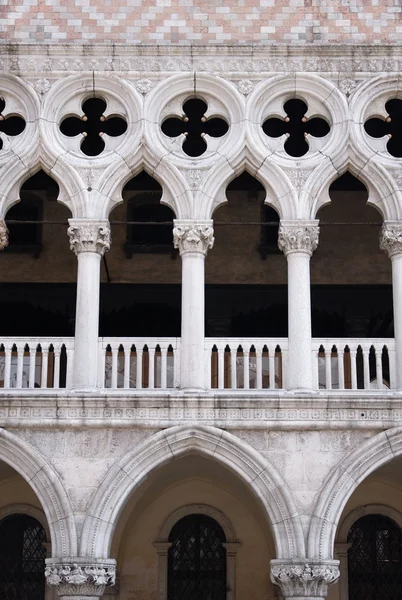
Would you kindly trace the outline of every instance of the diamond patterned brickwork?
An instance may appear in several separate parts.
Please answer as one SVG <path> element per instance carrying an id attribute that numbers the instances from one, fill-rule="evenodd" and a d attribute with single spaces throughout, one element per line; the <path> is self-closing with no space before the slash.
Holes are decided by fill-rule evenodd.
<path id="1" fill-rule="evenodd" d="M 183 44 L 196 43 L 209 43 L 228 44 L 240 41 L 246 43 L 331 43 L 396 43 L 402 39 L 402 8 L 400 0 L 287 0 L 215 0 L 205 3 L 200 0 L 161 0 L 154 2 L 142 0 L 10 0 L 6 3 L 0 2 L 0 40 L 4 42 L 20 41 L 29 42 L 45 42 L 82 41 Z"/>

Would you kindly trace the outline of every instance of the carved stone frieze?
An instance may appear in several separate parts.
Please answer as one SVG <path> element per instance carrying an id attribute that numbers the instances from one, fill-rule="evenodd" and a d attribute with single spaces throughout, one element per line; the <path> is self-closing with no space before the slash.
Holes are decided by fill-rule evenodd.
<path id="1" fill-rule="evenodd" d="M 318 246 L 319 236 L 319 230 L 318 221 L 305 221 L 300 220 L 296 221 L 281 221 L 278 238 L 278 246 L 285 255 L 296 252 L 303 252 L 308 254 L 311 256 Z"/>
<path id="2" fill-rule="evenodd" d="M 390 258 L 391 258 L 402 253 L 402 222 L 394 221 L 396 222 L 384 222 L 380 232 L 380 248 L 386 252 Z"/>
<path id="3" fill-rule="evenodd" d="M 0 251 L 5 249 L 4 248 L 8 246 L 8 229 L 6 225 L 4 220 L 0 219 Z"/>
<path id="4" fill-rule="evenodd" d="M 201 253 L 206 255 L 207 251 L 213 247 L 214 241 L 214 231 L 212 225 L 212 221 L 207 221 L 203 222 L 197 221 L 181 221 L 175 220 L 174 223 L 173 235 L 174 241 L 174 247 L 179 249 L 180 255 L 191 252 Z"/>
<path id="5" fill-rule="evenodd" d="M 308 562 L 306 561 L 288 561 L 273 560 L 271 563 L 271 581 L 280 587 L 283 596 L 287 598 L 315 597 L 320 598 L 327 596 L 327 591 L 329 586 L 337 581 L 340 575 L 339 566 L 339 561 Z"/>
<path id="6" fill-rule="evenodd" d="M 107 221 L 100 222 L 99 221 L 75 220 L 69 219 L 70 226 L 67 231 L 70 238 L 70 249 L 77 255 L 81 252 L 94 252 L 98 253 L 102 256 L 110 249 L 111 239 L 110 229 Z"/>
<path id="7" fill-rule="evenodd" d="M 109 587 L 115 585 L 116 573 L 115 561 L 106 562 L 98 564 L 93 564 L 83 563 L 81 559 L 76 559 L 80 562 L 57 563 L 48 558 L 45 573 L 46 580 L 49 586 L 55 587 L 59 596 L 90 596 L 100 597 L 104 594 L 105 587 Z"/>

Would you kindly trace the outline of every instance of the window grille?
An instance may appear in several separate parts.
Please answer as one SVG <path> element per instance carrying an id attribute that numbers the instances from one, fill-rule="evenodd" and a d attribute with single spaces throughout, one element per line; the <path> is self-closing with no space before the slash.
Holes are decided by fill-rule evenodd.
<path id="1" fill-rule="evenodd" d="M 168 553 L 168 600 L 226 600 L 226 550 L 223 545 L 225 541 L 225 535 L 220 525 L 213 518 L 200 514 L 193 514 L 185 517 L 176 523 L 169 536 L 169 540 L 172 544 Z"/>
<path id="2" fill-rule="evenodd" d="M 348 541 L 351 545 L 348 554 L 349 600 L 400 600 L 402 596 L 402 532 L 396 523 L 388 517 L 376 514 L 363 517 L 354 523 L 348 535 Z"/>
<path id="3" fill-rule="evenodd" d="M 0 523 L 0 600 L 44 600 L 45 588 L 45 579 L 44 574 L 46 550 L 44 544 L 46 540 L 46 534 L 42 525 L 35 518 L 22 514 L 17 514 L 6 517 Z"/>

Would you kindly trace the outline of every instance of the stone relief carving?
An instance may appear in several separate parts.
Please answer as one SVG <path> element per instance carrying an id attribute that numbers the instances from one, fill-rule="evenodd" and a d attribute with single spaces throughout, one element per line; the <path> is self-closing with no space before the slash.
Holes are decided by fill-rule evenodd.
<path id="1" fill-rule="evenodd" d="M 393 223 L 384 223 L 381 229 L 380 234 L 380 248 L 387 253 L 390 258 L 397 255 L 402 253 L 402 223 L 395 222 Z"/>
<path id="2" fill-rule="evenodd" d="M 152 89 L 153 85 L 152 81 L 150 79 L 142 78 L 137 81 L 135 85 L 136 88 L 141 94 L 146 95 Z"/>
<path id="3" fill-rule="evenodd" d="M 290 169 L 287 173 L 295 188 L 299 191 L 301 190 L 308 178 L 310 174 L 310 172 L 306 170 L 294 169 Z"/>
<path id="4" fill-rule="evenodd" d="M 103 256 L 110 248 L 111 240 L 110 229 L 106 224 L 92 223 L 86 224 L 72 225 L 68 228 L 67 232 L 70 238 L 70 249 L 77 255 L 81 252 L 96 252 Z"/>
<path id="5" fill-rule="evenodd" d="M 319 225 L 301 221 L 293 224 L 288 223 L 280 225 L 278 237 L 278 245 L 280 249 L 286 256 L 291 253 L 296 252 L 303 252 L 307 253 L 311 256 L 318 246 L 319 238 Z"/>
<path id="6" fill-rule="evenodd" d="M 340 90 L 347 96 L 348 96 L 355 90 L 357 86 L 357 82 L 353 79 L 349 78 L 345 78 L 340 81 L 339 86 Z"/>
<path id="7" fill-rule="evenodd" d="M 0 219 L 0 251 L 7 247 L 9 242 L 8 237 L 8 229 L 5 223 L 5 221 Z"/>
<path id="8" fill-rule="evenodd" d="M 78 595 L 102 596 L 106 587 L 115 585 L 116 573 L 115 564 L 101 565 L 80 565 L 76 563 L 70 564 L 51 564 L 46 567 L 45 571 L 45 575 L 48 585 L 56 588 L 59 595 L 71 595 L 80 596 Z"/>
<path id="9" fill-rule="evenodd" d="M 199 189 L 200 186 L 203 180 L 203 174 L 201 170 L 199 169 L 193 169 L 186 172 L 186 178 L 189 183 L 190 189 L 194 190 Z"/>
<path id="10" fill-rule="evenodd" d="M 241 79 L 238 83 L 238 88 L 240 92 L 247 96 L 247 95 L 251 93 L 254 88 L 255 84 L 254 82 L 249 79 Z"/>
<path id="11" fill-rule="evenodd" d="M 271 566 L 271 581 L 275 584 L 279 586 L 284 597 L 289 598 L 295 597 L 300 598 L 306 596 L 326 597 L 328 586 L 336 582 L 340 575 L 339 566 L 339 561 L 335 561 L 322 564 L 318 563 L 291 563 L 277 564 L 274 560 Z"/>
<path id="12" fill-rule="evenodd" d="M 37 92 L 41 95 L 43 95 L 50 89 L 51 85 L 48 79 L 44 78 L 41 78 L 35 82 L 34 86 Z"/>
<path id="13" fill-rule="evenodd" d="M 214 243 L 214 232 L 213 227 L 209 224 L 193 223 L 195 224 L 176 222 L 173 231 L 174 247 L 179 249 L 180 255 L 189 252 L 197 252 L 206 254 L 208 250 L 212 248 Z"/>

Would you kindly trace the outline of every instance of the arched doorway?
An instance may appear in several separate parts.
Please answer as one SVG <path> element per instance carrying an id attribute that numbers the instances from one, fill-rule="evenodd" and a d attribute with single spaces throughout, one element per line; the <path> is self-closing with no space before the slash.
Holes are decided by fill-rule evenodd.
<path id="1" fill-rule="evenodd" d="M 4 600 L 43 600 L 45 593 L 45 579 L 44 572 L 47 536 L 44 528 L 38 520 L 28 514 L 12 514 L 0 520 L 0 597 Z"/>
<path id="2" fill-rule="evenodd" d="M 349 532 L 347 541 L 350 546 L 348 553 L 348 576 L 349 600 L 358 600 L 362 599 L 369 600 L 400 600 L 402 591 L 402 532 L 397 523 L 387 516 L 380 514 L 371 514 L 362 517 L 353 524 Z"/>
<path id="3" fill-rule="evenodd" d="M 203 514 L 190 514 L 180 519 L 173 527 L 169 536 L 170 547 L 168 553 L 167 600 L 226 600 L 226 550 L 225 546 L 226 538 L 223 530 L 219 523 L 210 516 Z"/>

